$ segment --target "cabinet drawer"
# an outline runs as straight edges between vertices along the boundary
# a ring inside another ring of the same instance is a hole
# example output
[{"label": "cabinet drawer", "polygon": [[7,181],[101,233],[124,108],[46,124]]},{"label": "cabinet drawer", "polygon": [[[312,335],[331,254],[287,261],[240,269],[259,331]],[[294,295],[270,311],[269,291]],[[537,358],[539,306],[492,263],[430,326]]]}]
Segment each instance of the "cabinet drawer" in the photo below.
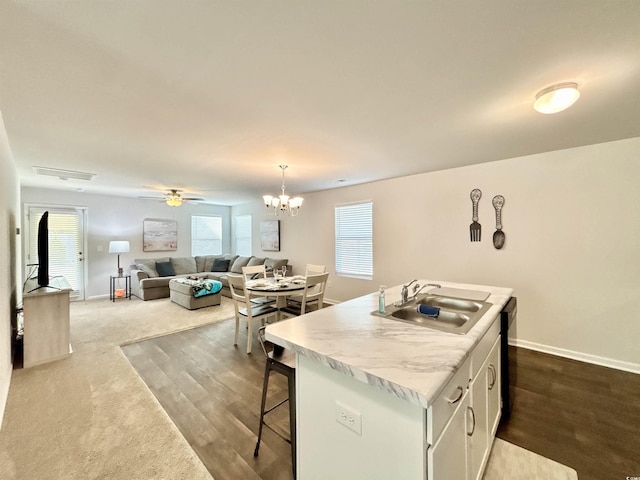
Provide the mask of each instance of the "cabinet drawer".
[{"label": "cabinet drawer", "polygon": [[474,349],[471,355],[471,378],[475,378],[478,374],[494,344],[500,333],[500,323],[497,316],[488,330]]},{"label": "cabinet drawer", "polygon": [[431,445],[433,445],[442,431],[449,421],[461,403],[464,395],[467,391],[470,379],[470,373],[471,359],[467,358],[459,370],[427,411],[427,442]]}]

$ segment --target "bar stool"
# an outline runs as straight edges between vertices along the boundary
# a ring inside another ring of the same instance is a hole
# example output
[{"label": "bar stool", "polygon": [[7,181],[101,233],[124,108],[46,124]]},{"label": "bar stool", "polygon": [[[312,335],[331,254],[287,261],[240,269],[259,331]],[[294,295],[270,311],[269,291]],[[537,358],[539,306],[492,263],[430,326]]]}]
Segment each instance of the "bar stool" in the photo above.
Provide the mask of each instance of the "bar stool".
[{"label": "bar stool", "polygon": [[[270,428],[264,420],[265,415],[272,411],[289,400],[290,439],[284,439],[291,445],[293,476],[294,480],[296,476],[296,408],[295,385],[295,354],[275,344],[272,352],[267,352],[265,345],[264,331],[266,327],[261,327],[258,331],[258,338],[267,358],[266,362],[260,413],[260,420],[258,437],[254,453],[254,457],[258,456],[263,427],[265,425]],[[282,374],[287,378],[288,384],[288,397],[268,409],[265,409],[268,389],[269,378],[272,371]],[[272,427],[273,432],[278,434]]]}]

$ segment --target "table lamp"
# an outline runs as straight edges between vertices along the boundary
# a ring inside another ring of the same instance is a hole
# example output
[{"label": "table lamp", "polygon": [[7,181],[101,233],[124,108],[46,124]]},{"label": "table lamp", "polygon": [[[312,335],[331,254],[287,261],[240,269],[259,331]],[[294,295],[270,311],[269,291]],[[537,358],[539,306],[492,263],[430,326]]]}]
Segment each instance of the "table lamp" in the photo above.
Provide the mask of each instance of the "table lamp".
[{"label": "table lamp", "polygon": [[120,253],[128,253],[130,250],[130,246],[129,241],[109,241],[109,253],[118,253],[118,275],[121,276],[123,275],[123,270],[120,266]]}]

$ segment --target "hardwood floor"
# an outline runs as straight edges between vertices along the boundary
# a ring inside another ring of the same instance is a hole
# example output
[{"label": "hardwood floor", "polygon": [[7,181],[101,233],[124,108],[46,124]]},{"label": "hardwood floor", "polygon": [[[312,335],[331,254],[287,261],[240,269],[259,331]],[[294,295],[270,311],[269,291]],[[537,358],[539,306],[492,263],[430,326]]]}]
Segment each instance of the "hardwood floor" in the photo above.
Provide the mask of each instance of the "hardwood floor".
[{"label": "hardwood floor", "polygon": [[[264,427],[259,456],[253,457],[259,425],[259,414],[265,363],[265,356],[254,334],[252,355],[246,355],[246,334],[241,330],[238,347],[233,347],[234,321],[224,321],[220,323],[124,346],[123,351],[173,421],[216,480],[258,479],[269,480],[292,480],[291,445],[269,428]],[[288,401],[266,416],[267,423],[283,436],[289,439]],[[267,406],[272,405],[287,397],[287,385],[285,376],[271,373]]]},{"label": "hardwood floor", "polygon": [[525,349],[510,348],[510,369],[515,368],[517,377],[512,414],[508,421],[502,423],[498,431],[500,438],[574,468],[578,472],[579,480],[617,480],[640,476],[640,375],[589,364]]},{"label": "hardwood floor", "polygon": [[[258,479],[271,480],[291,480],[290,444],[268,428],[263,429],[263,441],[258,458],[253,457],[258,428],[260,399],[265,358],[255,337],[252,355],[244,353],[246,337],[241,334],[238,348],[232,345],[234,324],[231,320],[220,323],[124,346],[123,351],[216,480]],[[512,347],[511,368],[516,370],[517,380],[513,411],[510,419],[499,427],[499,437],[576,469],[580,480],[623,480],[628,476],[640,476],[640,376],[531,351]],[[288,438],[288,402],[267,417],[269,423],[282,435]],[[286,378],[272,373],[269,394],[269,405],[287,396]]]}]

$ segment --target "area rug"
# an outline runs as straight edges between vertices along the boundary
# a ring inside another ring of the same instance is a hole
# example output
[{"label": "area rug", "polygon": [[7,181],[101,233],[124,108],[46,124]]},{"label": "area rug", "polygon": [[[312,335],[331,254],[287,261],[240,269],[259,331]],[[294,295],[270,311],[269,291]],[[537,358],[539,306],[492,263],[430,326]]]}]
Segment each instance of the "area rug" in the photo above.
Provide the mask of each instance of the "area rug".
[{"label": "area rug", "polygon": [[496,437],[484,475],[482,480],[578,480],[578,476],[576,471],[566,466],[507,442]]},{"label": "area rug", "polygon": [[209,473],[123,354],[119,345],[227,319],[233,316],[233,304],[224,297],[222,305],[194,311],[189,311],[165,299],[143,302],[137,299],[114,302],[103,300],[71,303],[71,342],[74,353],[68,358],[40,366],[13,372],[3,424],[0,433],[0,476],[3,480],[90,479],[180,479],[211,480]]}]

